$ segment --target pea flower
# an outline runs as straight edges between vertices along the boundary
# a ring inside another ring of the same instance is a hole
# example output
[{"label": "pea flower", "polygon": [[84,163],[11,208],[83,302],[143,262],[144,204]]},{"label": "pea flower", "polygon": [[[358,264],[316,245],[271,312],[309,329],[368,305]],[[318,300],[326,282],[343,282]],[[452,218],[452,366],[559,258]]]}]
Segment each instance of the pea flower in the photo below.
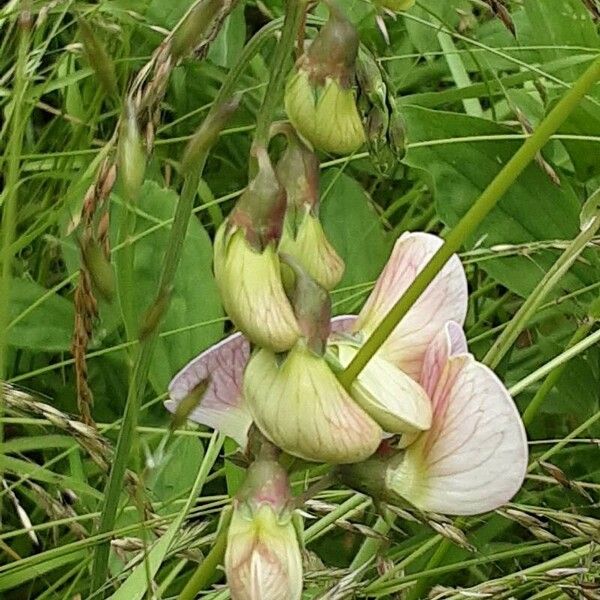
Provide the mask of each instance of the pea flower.
[{"label": "pea flower", "polygon": [[286,204],[285,192],[277,179],[266,150],[262,148],[257,151],[259,168],[257,176],[252,180],[232,212],[216,233],[214,247],[214,272],[225,310],[235,325],[250,339],[259,345],[280,352],[289,349],[298,338],[299,332],[293,311],[284,291],[277,248],[282,233]]},{"label": "pea flower", "polygon": [[233,511],[228,533],[224,565],[232,600],[300,600],[302,591],[302,561],[297,533],[294,525],[290,489],[287,473],[276,460],[260,458],[248,468],[246,479],[233,503]]},{"label": "pea flower", "polygon": [[299,133],[317,149],[336,154],[348,154],[357,150],[365,142],[365,135],[360,115],[356,106],[355,67],[359,45],[358,33],[354,27],[333,4],[329,4],[330,16],[303,56],[298,60],[295,71],[287,81],[284,100],[286,111],[290,120]]},{"label": "pea flower", "polygon": [[[518,490],[523,480],[527,461],[527,445],[523,425],[513,402],[504,386],[491,370],[476,361],[468,352],[462,328],[467,310],[467,286],[465,274],[458,257],[453,256],[398,325],[354,383],[348,395],[383,431],[400,435],[402,449],[389,458],[379,456],[341,468],[345,480],[352,486],[395,502],[406,501],[421,509],[450,514],[474,514],[492,509],[508,501]],[[250,345],[241,334],[234,334],[192,361],[172,380],[167,408],[172,411],[204,380],[208,379],[207,391],[201,403],[188,415],[192,420],[221,429],[244,447],[252,418],[249,403],[244,397],[243,374],[250,357]],[[387,264],[359,315],[332,318],[326,358],[331,363],[346,365],[443,243],[438,237],[424,233],[405,233],[397,241]],[[314,372],[306,363],[304,376],[297,375],[289,388],[279,384],[278,396],[271,400],[282,414],[287,410],[286,401],[299,385],[307,394],[307,381],[315,387]],[[348,424],[344,410],[331,415],[333,442],[345,439]],[[309,436],[315,405],[305,410],[306,429],[304,435]],[[283,361],[296,360],[300,349],[294,348]],[[302,420],[297,420],[294,427],[302,427]]]},{"label": "pea flower", "polygon": [[287,205],[283,231],[279,249],[299,261],[311,277],[326,290],[332,290],[341,280],[345,267],[344,263],[328,240],[326,236],[319,218],[319,183],[320,169],[317,157],[300,139],[289,124],[279,124],[276,131],[284,134],[287,139],[287,146],[276,167],[277,176],[286,191]]}]

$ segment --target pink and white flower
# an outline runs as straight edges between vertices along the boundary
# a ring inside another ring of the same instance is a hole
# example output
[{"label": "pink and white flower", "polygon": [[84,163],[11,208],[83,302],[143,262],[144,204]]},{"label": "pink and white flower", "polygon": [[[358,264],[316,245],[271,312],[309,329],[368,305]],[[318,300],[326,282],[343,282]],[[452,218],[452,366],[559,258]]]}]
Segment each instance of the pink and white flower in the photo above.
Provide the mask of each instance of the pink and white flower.
[{"label": "pink and white flower", "polygon": [[[490,510],[508,501],[518,490],[524,478],[527,461],[527,444],[523,425],[513,401],[504,386],[492,371],[476,361],[468,351],[462,328],[467,310],[467,286],[465,274],[458,257],[454,256],[436,277],[353,384],[350,394],[359,407],[385,431],[402,435],[403,453],[386,469],[386,486],[420,509],[450,514],[474,514]],[[234,334],[203,353],[180,371],[171,382],[167,407],[172,412],[205,378],[210,378],[203,402],[190,413],[189,419],[220,429],[244,447],[252,418],[251,410],[243,396],[243,374],[251,354],[250,344],[239,334]],[[328,353],[343,366],[348,363],[362,341],[368,337],[443,243],[431,233],[404,233],[396,243],[389,260],[359,315],[334,318]],[[335,434],[339,440],[345,436],[346,414],[336,415]]]}]

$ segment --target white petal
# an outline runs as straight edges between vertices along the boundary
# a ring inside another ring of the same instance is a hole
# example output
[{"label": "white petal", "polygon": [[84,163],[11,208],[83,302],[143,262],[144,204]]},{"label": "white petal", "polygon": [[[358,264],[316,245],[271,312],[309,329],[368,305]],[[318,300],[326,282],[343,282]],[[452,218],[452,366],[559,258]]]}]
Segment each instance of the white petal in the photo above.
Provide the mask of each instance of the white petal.
[{"label": "white petal", "polygon": [[331,319],[331,333],[351,333],[358,317],[355,315],[339,315]]},{"label": "white petal", "polygon": [[436,336],[428,347],[424,357],[423,364],[419,381],[429,396],[432,397],[442,372],[447,362],[450,357],[468,353],[467,342],[461,326],[457,323],[450,320]]},{"label": "white petal", "polygon": [[432,428],[407,449],[404,460],[399,468],[388,472],[388,485],[416,506],[424,510],[455,515],[471,515],[490,511],[509,501],[519,489],[525,477],[528,455],[525,431],[519,414],[512,399],[501,382],[490,369],[477,362],[469,354],[450,358],[440,378],[434,394],[434,415]]},{"label": "white petal", "polygon": [[[410,433],[427,430],[431,426],[432,412],[430,399],[420,385],[390,362],[376,355],[362,371],[352,385],[351,395],[357,402],[386,432],[395,433]],[[345,368],[357,352],[357,348],[348,344],[340,343],[337,345],[339,360]]]},{"label": "white petal", "polygon": [[251,416],[243,401],[242,386],[243,373],[250,356],[250,344],[240,332],[226,338],[199,355],[179,371],[169,385],[170,399],[165,402],[166,409],[174,413],[181,402],[193,392],[196,387],[204,381],[208,379],[208,386],[198,406],[193,409],[188,417],[192,421],[212,427],[233,438],[242,448],[246,445],[248,430],[251,423]]},{"label": "white petal", "polygon": [[[462,325],[466,315],[468,299],[466,277],[458,256],[453,256],[398,325],[381,349],[382,354],[415,380],[419,379],[426,349],[440,329],[450,320]],[[436,236],[425,233],[404,233],[395,244],[392,254],[359,316],[355,329],[370,334],[412,283],[417,275],[441,246],[443,241]]]}]

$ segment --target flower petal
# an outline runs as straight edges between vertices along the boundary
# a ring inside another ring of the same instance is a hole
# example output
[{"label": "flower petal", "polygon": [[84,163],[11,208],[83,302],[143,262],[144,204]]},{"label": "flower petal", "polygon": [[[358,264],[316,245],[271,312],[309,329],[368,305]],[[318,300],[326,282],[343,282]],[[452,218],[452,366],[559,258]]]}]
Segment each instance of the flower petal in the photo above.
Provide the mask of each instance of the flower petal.
[{"label": "flower petal", "polygon": [[388,486],[419,508],[429,511],[458,515],[472,515],[492,510],[508,502],[519,489],[524,479],[528,455],[526,435],[519,413],[503,384],[489,368],[475,361],[471,355],[459,355],[449,359],[439,380],[434,395],[434,417],[432,428],[407,449],[400,467],[388,471]]},{"label": "flower petal", "polygon": [[[432,414],[431,403],[427,395],[420,385],[390,362],[378,356],[374,356],[352,384],[351,395],[356,401],[387,433],[411,433],[425,431],[431,426]],[[335,345],[341,365],[345,367],[349,364],[358,349],[350,344],[340,342]]]},{"label": "flower petal", "polygon": [[[466,314],[468,301],[466,277],[458,256],[453,256],[401,321],[381,349],[382,354],[415,380],[419,379],[426,349],[437,333],[450,320],[463,325]],[[369,336],[410,285],[444,242],[432,234],[406,232],[399,238],[385,267],[359,316],[355,329],[362,330]]]},{"label": "flower petal", "polygon": [[461,326],[457,323],[453,321],[449,321],[437,335],[433,340],[427,349],[423,362],[421,373],[419,381],[430,397],[433,397],[438,381],[447,362],[450,357],[468,353],[467,342]]},{"label": "flower petal", "polygon": [[310,461],[344,464],[361,461],[372,455],[381,441],[382,429],[357,405],[340,384],[324,358],[315,355],[301,345],[296,345],[280,365],[274,353],[262,349],[251,358],[244,376],[244,393],[253,415],[256,424],[264,435],[280,448],[291,454]]},{"label": "flower petal", "polygon": [[339,315],[331,319],[331,333],[349,333],[352,331],[358,317],[355,315]]},{"label": "flower petal", "polygon": [[198,406],[193,409],[188,416],[190,420],[212,427],[233,438],[242,448],[246,445],[248,430],[251,423],[251,416],[243,401],[242,386],[243,373],[250,356],[250,343],[241,333],[235,333],[208,349],[190,362],[174,377],[169,386],[170,399],[164,403],[169,412],[174,413],[180,403],[186,399],[202,381],[208,380],[208,386]]}]

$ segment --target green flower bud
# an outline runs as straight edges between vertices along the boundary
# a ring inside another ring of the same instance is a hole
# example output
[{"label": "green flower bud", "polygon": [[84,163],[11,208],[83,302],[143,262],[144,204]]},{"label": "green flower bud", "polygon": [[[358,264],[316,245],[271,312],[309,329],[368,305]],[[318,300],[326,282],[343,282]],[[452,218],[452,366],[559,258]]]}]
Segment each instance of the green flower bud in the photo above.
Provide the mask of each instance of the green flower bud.
[{"label": "green flower bud", "polygon": [[274,244],[269,244],[262,250],[257,250],[249,243],[241,229],[231,229],[226,221],[217,232],[214,248],[214,269],[224,308],[232,321],[253,343],[277,352],[288,350],[298,339],[300,332],[293,310],[283,288],[280,271],[280,263]]},{"label": "green flower bud", "polygon": [[355,66],[359,44],[359,39],[355,27],[336,9],[330,6],[330,17],[310,46],[306,54],[298,60],[296,72],[291,75],[286,87],[285,98],[285,107],[290,120],[301,135],[309,141],[315,148],[335,154],[349,154],[358,150],[365,140],[365,135],[356,103],[355,80]]},{"label": "green flower bud", "polygon": [[292,517],[290,489],[286,471],[274,460],[259,460],[249,467],[247,478],[233,504],[233,512],[228,532],[227,545],[224,564],[232,600],[300,600],[302,591],[302,560],[299,542]]},{"label": "green flower bud", "polygon": [[342,278],[345,268],[344,262],[327,239],[319,219],[308,208],[304,210],[295,234],[287,220],[280,245],[280,250],[294,257],[301,262],[306,270],[323,288],[330,290],[334,288]]},{"label": "green flower bud", "polygon": [[258,149],[257,154],[259,169],[257,175],[251,182],[228,218],[217,231],[214,244],[214,269],[224,308],[235,325],[254,343],[277,352],[283,352],[292,347],[301,334],[291,305],[285,293],[281,276],[277,245],[282,233],[285,208],[285,194],[276,177],[265,149]]},{"label": "green flower bud", "polygon": [[342,277],[345,266],[342,260],[328,241],[318,218],[319,200],[319,164],[316,155],[303,144],[290,126],[278,125],[277,132],[286,134],[288,145],[276,167],[278,179],[286,190],[287,206],[284,231],[280,244],[280,250],[295,258],[318,284],[328,290],[334,288]]},{"label": "green flower bud", "polygon": [[244,396],[249,406],[256,424],[263,434],[277,446],[290,454],[311,461],[339,464],[358,462],[366,459],[375,451],[382,437],[382,430],[348,395],[323,357],[316,356],[300,341],[281,362],[274,353],[267,350],[260,350],[250,359],[244,375]]},{"label": "green flower bud", "polygon": [[128,100],[121,123],[120,130],[118,153],[119,173],[121,177],[126,196],[129,201],[134,201],[137,196],[143,182],[146,168],[146,154],[137,123],[136,112],[132,102]]}]

